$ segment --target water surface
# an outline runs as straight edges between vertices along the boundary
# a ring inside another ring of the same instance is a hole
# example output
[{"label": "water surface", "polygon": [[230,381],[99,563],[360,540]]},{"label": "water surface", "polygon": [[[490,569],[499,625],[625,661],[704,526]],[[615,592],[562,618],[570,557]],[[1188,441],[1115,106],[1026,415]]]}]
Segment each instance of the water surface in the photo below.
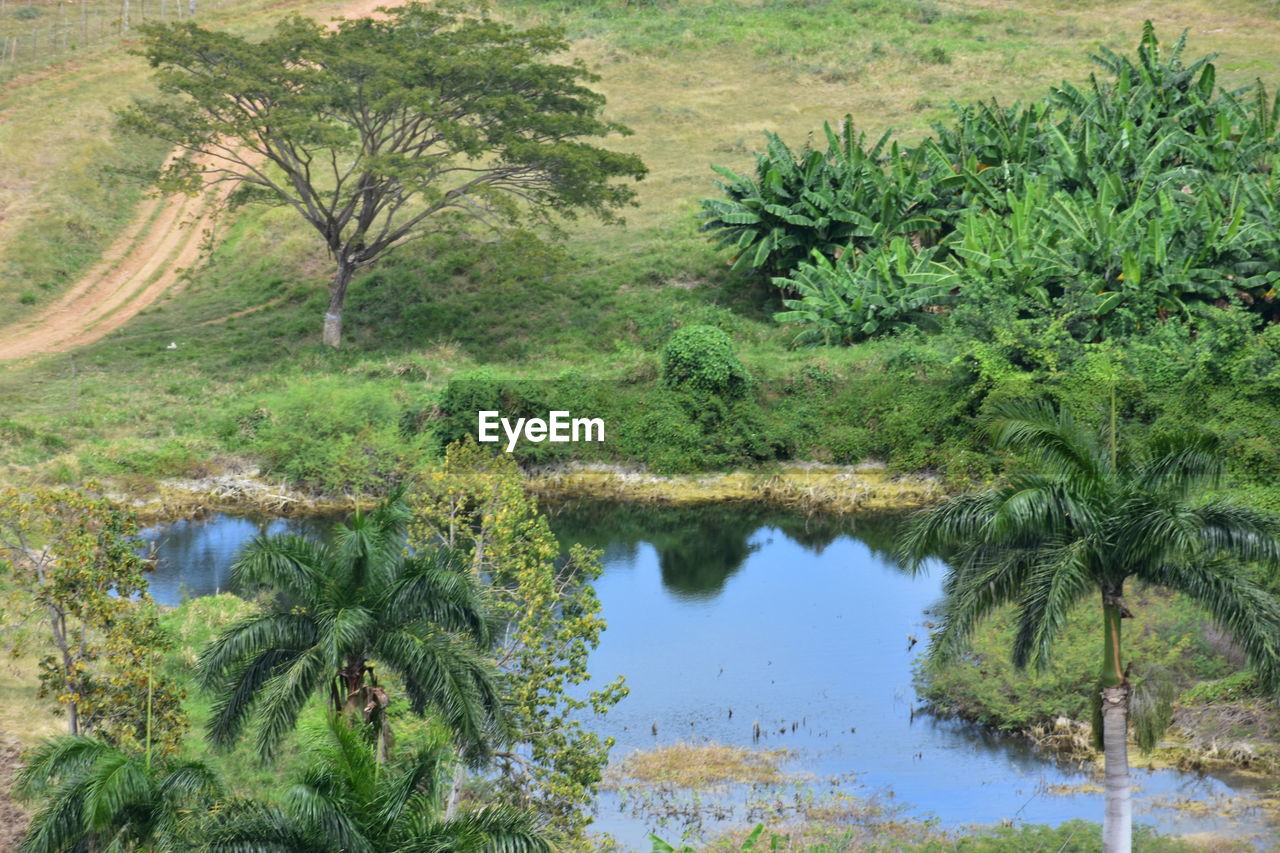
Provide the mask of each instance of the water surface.
[{"label": "water surface", "polygon": [[[934,817],[947,827],[1007,820],[1055,824],[1072,818],[1101,819],[1102,799],[1098,792],[1052,793],[1097,782],[1097,778],[1030,750],[1022,742],[922,713],[912,686],[912,661],[924,647],[909,640],[927,637],[926,612],[938,599],[942,568],[912,579],[887,558],[893,535],[893,519],[803,518],[747,506],[669,509],[591,502],[553,508],[552,524],[561,540],[602,548],[605,571],[596,586],[609,627],[591,660],[591,671],[602,682],[623,673],[632,691],[597,728],[616,739],[615,756],[677,742],[709,742],[794,751],[788,770],[805,776],[819,793],[831,778],[855,779],[861,791],[885,791],[919,817]],[[151,589],[162,604],[230,588],[228,567],[235,550],[258,532],[323,533],[333,520],[262,520],[217,516],[151,530],[160,561]],[[1170,833],[1217,832],[1246,837],[1268,831],[1250,791],[1209,776],[1167,770],[1135,771],[1137,819]],[[631,815],[615,794],[602,797],[598,828],[638,847],[655,822]],[[1188,800],[1229,805],[1229,816],[1158,805]],[[730,803],[729,821],[746,821],[741,803]]]}]

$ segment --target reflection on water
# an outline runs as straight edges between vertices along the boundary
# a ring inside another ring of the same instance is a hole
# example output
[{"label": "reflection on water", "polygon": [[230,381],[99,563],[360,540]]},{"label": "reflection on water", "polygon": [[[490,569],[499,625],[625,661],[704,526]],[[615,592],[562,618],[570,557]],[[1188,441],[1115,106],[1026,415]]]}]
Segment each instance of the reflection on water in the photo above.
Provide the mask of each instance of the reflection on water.
[{"label": "reflection on water", "polygon": [[763,527],[774,527],[789,539],[818,555],[839,537],[853,533],[888,563],[898,516],[873,515],[854,520],[831,516],[803,516],[749,504],[657,508],[645,505],[580,500],[551,508],[552,525],[563,544],[578,543],[603,550],[606,565],[622,562],[634,562],[643,543],[656,550],[663,585],[674,595],[693,599],[714,597],[762,544],[751,542],[755,533]]},{"label": "reflection on water", "polygon": [[255,536],[283,534],[324,537],[338,519],[331,517],[277,518],[258,516],[231,516],[218,514],[203,518],[178,521],[144,531],[143,538],[155,545],[157,562],[156,570],[149,576],[150,590],[154,599],[162,604],[175,605],[185,599],[227,591],[237,591],[232,583],[230,567],[237,551]]},{"label": "reflection on water", "polygon": [[[1057,764],[1016,741],[919,713],[912,682],[912,661],[922,648],[909,649],[907,635],[926,637],[924,612],[938,599],[942,572],[912,579],[889,559],[895,519],[804,517],[741,505],[674,509],[585,502],[553,508],[552,525],[561,540],[601,548],[606,566],[596,586],[609,627],[591,660],[592,673],[602,682],[624,673],[631,691],[598,728],[617,742],[615,756],[677,742],[710,742],[793,751],[790,769],[822,784],[825,779],[853,775],[870,790],[891,789],[896,800],[949,826],[1010,820],[1053,824],[1076,817],[1099,820],[1103,805],[1089,773]],[[154,533],[161,562],[152,583],[155,598],[164,603],[228,588],[228,567],[236,548],[261,532],[323,533],[333,520],[256,520],[221,517],[175,524]],[[1137,773],[1136,817],[1167,832],[1261,833],[1266,827],[1247,790],[1210,777],[1164,770]],[[619,812],[617,798],[604,795],[597,826],[638,847],[652,826]],[[1220,802],[1237,795],[1229,809],[1192,811],[1156,806],[1160,801],[1191,800]]]}]

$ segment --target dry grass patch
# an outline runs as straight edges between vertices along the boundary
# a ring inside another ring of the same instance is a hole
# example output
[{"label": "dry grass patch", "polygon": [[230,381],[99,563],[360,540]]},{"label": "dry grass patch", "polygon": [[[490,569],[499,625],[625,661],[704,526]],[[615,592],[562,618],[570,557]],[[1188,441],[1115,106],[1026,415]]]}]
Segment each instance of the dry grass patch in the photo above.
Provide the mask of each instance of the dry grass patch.
[{"label": "dry grass patch", "polygon": [[786,750],[759,750],[711,743],[705,744],[679,743],[646,751],[633,752],[619,763],[609,767],[603,785],[608,790],[653,786],[702,789],[728,785],[780,784],[790,777],[780,768],[793,754]]},{"label": "dry grass patch", "polygon": [[529,487],[540,496],[555,499],[589,497],[612,500],[642,501],[662,504],[687,505],[740,501],[759,502],[795,510],[843,512],[910,509],[935,503],[946,495],[941,482],[921,476],[891,477],[881,465],[842,466],[811,463],[794,463],[757,471],[736,471],[699,476],[659,476],[611,465],[581,464],[536,473],[529,481]]}]

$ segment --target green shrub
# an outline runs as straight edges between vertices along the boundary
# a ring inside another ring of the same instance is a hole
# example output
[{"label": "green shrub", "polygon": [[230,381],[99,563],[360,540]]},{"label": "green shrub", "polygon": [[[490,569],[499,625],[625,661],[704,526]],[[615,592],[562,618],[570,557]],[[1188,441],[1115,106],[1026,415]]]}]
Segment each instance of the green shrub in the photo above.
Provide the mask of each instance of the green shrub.
[{"label": "green shrub", "polygon": [[776,285],[799,296],[783,300],[788,310],[774,315],[781,322],[797,323],[806,327],[795,340],[799,343],[848,343],[881,334],[913,327],[937,328],[938,308],[951,302],[950,292],[957,282],[956,274],[934,259],[935,249],[916,252],[904,238],[895,238],[884,247],[859,255],[852,262],[847,254],[834,263],[817,251],[810,262],[802,264],[788,277],[773,279]]},{"label": "green shrub", "polygon": [[222,436],[232,449],[248,451],[261,459],[264,473],[280,476],[297,485],[332,493],[359,492],[379,493],[398,480],[405,471],[434,455],[426,436],[403,436],[400,423],[407,406],[385,387],[368,383],[353,384],[338,377],[296,379],[287,390],[258,398],[254,404],[231,415],[222,425]]},{"label": "green shrub", "polygon": [[[920,696],[941,711],[997,729],[1017,731],[1052,722],[1058,715],[1086,723],[1090,718],[1090,699],[1095,693],[1101,655],[1101,609],[1082,605],[1072,611],[1051,665],[1042,671],[1017,671],[1008,659],[1015,627],[1011,612],[1002,612],[975,631],[969,656],[944,664],[922,658],[916,667]],[[1166,674],[1180,688],[1204,679],[1222,678],[1230,672],[1229,662],[1211,647],[1204,635],[1204,613],[1183,598],[1137,592],[1129,605],[1136,616],[1127,628],[1126,644],[1136,669],[1136,679],[1157,671]]]},{"label": "green shrub", "polygon": [[[937,326],[937,307],[955,303],[1001,317],[1059,317],[1078,342],[1139,336],[1171,318],[1193,321],[1198,306],[1241,304],[1257,317],[1280,318],[1280,204],[1270,180],[1280,150],[1276,105],[1262,89],[1227,91],[1217,87],[1212,57],[1184,64],[1185,35],[1170,49],[1161,47],[1148,21],[1134,59],[1103,49],[1094,59],[1110,77],[1080,88],[1065,83],[1032,105],[957,107],[953,121],[916,147],[902,149],[882,139],[869,149],[846,121],[839,136],[826,126],[827,150],[793,151],[771,134],[752,180],[718,168],[725,198],[704,200],[704,228],[737,253],[736,265],[775,274],[774,283],[793,296],[780,319],[809,325],[808,342],[846,343],[906,324]],[[947,62],[945,51],[933,47],[926,61]]]},{"label": "green shrub", "polygon": [[154,478],[190,478],[204,476],[211,472],[208,462],[208,452],[202,448],[186,441],[173,439],[152,444],[129,442],[90,452],[85,458],[83,469],[86,475],[126,476],[130,475]]},{"label": "green shrub", "polygon": [[1255,672],[1247,669],[1216,680],[1199,683],[1184,692],[1179,698],[1179,702],[1185,704],[1216,704],[1244,700],[1261,695],[1261,689]]},{"label": "green shrub", "polygon": [[665,386],[671,389],[687,391],[702,395],[714,395],[730,399],[739,399],[747,394],[751,386],[751,378],[735,353],[732,341],[726,333],[716,327],[703,325],[691,325],[677,329],[662,350],[662,377]]}]

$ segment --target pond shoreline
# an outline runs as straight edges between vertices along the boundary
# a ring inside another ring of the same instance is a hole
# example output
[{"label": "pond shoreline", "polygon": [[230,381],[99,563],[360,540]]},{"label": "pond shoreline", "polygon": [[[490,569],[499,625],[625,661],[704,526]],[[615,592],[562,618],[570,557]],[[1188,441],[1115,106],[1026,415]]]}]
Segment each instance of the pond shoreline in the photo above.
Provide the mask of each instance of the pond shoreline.
[{"label": "pond shoreline", "polygon": [[[922,476],[892,477],[876,462],[850,466],[799,463],[758,469],[685,476],[660,476],[625,466],[579,464],[526,471],[526,486],[541,499],[557,502],[588,499],[676,506],[735,503],[750,503],[802,512],[838,515],[906,511],[933,504],[949,496],[939,480]],[[148,495],[113,494],[114,499],[131,506],[144,523],[153,524],[220,513],[245,513],[292,517],[343,513],[372,503],[376,498],[347,495],[316,495],[266,480],[253,468],[198,479],[158,481]],[[1190,735],[1170,741],[1149,759],[1135,762],[1135,766],[1155,765],[1197,771],[1231,771],[1254,777],[1275,777],[1275,750],[1265,743],[1249,760],[1236,760],[1238,754]],[[1028,740],[1047,754],[1066,760],[1081,760],[1080,750],[1057,743],[1060,739],[1031,729],[1008,734]],[[952,715],[940,708],[931,711],[941,719]]]},{"label": "pond shoreline", "polygon": [[[683,476],[657,476],[635,467],[593,464],[573,464],[526,471],[526,486],[539,498],[559,501],[586,498],[677,505],[741,502],[809,512],[841,514],[916,509],[942,500],[949,495],[939,479],[922,475],[890,476],[881,463],[869,462],[854,466],[796,463],[765,468]],[[159,480],[147,491],[109,492],[113,499],[131,508],[143,522],[156,523],[220,512],[302,516],[338,513],[373,504],[377,497],[310,493],[264,478],[256,468],[246,468],[196,479]]]}]

